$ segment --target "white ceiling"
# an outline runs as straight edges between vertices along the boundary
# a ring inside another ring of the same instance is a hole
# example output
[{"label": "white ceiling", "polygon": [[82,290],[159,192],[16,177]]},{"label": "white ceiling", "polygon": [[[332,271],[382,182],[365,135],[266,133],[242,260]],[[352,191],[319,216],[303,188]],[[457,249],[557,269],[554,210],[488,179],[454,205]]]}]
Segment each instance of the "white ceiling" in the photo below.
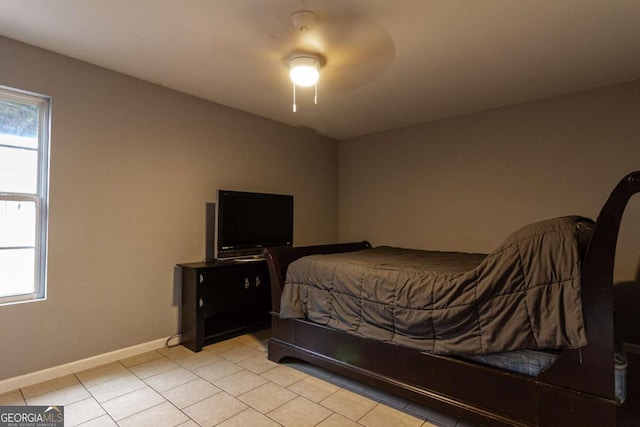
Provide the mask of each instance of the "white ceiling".
[{"label": "white ceiling", "polygon": [[[0,0],[0,34],[209,100],[295,126],[308,127],[333,138],[342,139],[621,82],[640,79],[640,0],[48,0]],[[326,59],[320,78],[318,105],[313,105],[310,90],[298,90],[298,112],[292,113],[292,90],[285,59],[295,48],[320,52]],[[299,10],[311,10],[319,16],[317,25],[301,35],[290,23],[290,15]]]}]

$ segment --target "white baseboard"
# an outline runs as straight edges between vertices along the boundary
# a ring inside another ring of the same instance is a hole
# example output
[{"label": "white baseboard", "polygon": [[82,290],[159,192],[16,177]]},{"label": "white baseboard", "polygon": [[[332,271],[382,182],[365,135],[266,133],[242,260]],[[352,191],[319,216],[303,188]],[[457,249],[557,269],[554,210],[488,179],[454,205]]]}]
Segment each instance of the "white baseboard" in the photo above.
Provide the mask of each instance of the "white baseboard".
[{"label": "white baseboard", "polygon": [[[0,394],[18,389],[56,378],[96,367],[129,357],[162,348],[170,337],[167,337],[159,339],[91,357],[38,371],[7,379],[0,381]],[[181,342],[180,336],[172,338],[172,342]]]}]

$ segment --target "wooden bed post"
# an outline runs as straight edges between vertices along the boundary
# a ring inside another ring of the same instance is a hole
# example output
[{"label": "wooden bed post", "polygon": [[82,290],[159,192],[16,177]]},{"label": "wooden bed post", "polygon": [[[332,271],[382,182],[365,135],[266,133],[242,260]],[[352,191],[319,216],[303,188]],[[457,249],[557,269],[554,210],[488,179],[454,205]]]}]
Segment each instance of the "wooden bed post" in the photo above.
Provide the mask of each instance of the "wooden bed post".
[{"label": "wooden bed post", "polygon": [[628,175],[619,182],[602,208],[595,224],[583,264],[581,275],[581,294],[587,340],[587,346],[575,350],[565,349],[551,367],[540,376],[545,382],[597,395],[607,399],[615,400],[614,364],[613,275],[615,255],[618,233],[623,213],[628,202],[632,195],[640,191],[640,170]]}]

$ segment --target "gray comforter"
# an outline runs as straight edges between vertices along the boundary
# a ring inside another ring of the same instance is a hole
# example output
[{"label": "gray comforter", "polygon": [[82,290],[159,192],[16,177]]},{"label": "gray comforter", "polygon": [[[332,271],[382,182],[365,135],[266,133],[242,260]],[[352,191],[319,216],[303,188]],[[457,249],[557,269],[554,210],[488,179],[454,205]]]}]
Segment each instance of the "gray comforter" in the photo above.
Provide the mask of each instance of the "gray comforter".
[{"label": "gray comforter", "polygon": [[289,266],[281,302],[280,318],[302,318],[353,334],[415,348],[423,351],[445,354],[477,354],[518,350],[567,347],[574,348],[586,345],[580,295],[580,255],[591,231],[592,221],[577,217],[564,217],[528,225],[513,233],[494,251],[489,255],[414,250],[383,247],[348,253],[310,256],[299,259]]}]

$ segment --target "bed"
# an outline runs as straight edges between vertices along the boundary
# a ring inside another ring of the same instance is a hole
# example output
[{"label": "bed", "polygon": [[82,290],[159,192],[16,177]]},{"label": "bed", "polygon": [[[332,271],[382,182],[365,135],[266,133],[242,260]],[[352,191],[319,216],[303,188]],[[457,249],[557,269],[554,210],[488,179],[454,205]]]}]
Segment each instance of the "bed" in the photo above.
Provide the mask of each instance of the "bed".
[{"label": "bed", "polygon": [[[616,410],[621,405],[620,378],[624,372],[623,366],[616,366],[616,348],[613,319],[613,266],[618,232],[623,213],[630,197],[640,190],[640,171],[628,175],[615,187],[589,231],[584,249],[577,245],[578,263],[570,257],[569,264],[578,265],[577,280],[573,280],[559,295],[565,298],[551,317],[565,317],[567,309],[575,312],[577,293],[578,317],[552,333],[552,341],[543,341],[541,346],[555,348],[548,362],[533,374],[516,372],[504,367],[489,366],[481,359],[497,349],[480,345],[435,344],[428,340],[417,340],[413,331],[408,334],[411,339],[395,339],[395,333],[384,337],[384,331],[355,331],[353,327],[341,327],[334,321],[320,317],[296,306],[290,306],[287,300],[301,298],[313,300],[309,293],[292,295],[284,286],[289,266],[322,255],[365,252],[372,247],[368,242],[362,242],[292,248],[272,248],[265,251],[270,273],[272,301],[272,335],[269,341],[269,360],[279,362],[286,358],[300,359],[397,395],[481,425],[524,426],[616,426]],[[520,344],[514,346],[511,339],[505,339],[498,350],[508,355],[517,351],[529,352],[527,339],[516,339]],[[504,272],[492,275],[496,281],[504,281]],[[486,256],[478,256],[476,266],[482,263]],[[568,279],[563,277],[558,282],[566,283]],[[283,294],[287,306],[282,308]],[[471,332],[472,342],[478,341]],[[578,239],[586,234],[576,233]],[[587,221],[571,217],[573,221]],[[569,276],[575,276],[569,267]]]}]

